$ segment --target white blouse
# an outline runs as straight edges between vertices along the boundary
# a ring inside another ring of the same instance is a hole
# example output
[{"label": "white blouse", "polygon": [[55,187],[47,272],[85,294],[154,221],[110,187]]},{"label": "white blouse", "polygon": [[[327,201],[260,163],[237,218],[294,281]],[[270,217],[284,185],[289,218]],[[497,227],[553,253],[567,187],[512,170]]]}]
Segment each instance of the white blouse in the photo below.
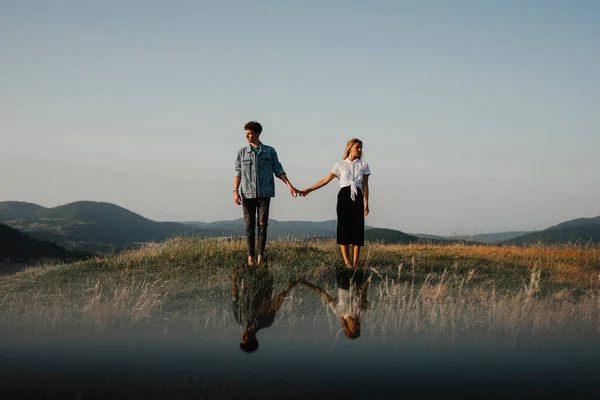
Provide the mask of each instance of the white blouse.
[{"label": "white blouse", "polygon": [[356,317],[360,317],[362,313],[361,306],[361,296],[357,287],[353,285],[348,289],[338,288],[338,296],[330,305],[330,307],[334,313],[340,317],[344,317],[345,318],[349,316]]},{"label": "white blouse", "polygon": [[351,198],[354,202],[357,192],[357,187],[362,190],[363,182],[363,176],[371,174],[369,166],[367,163],[359,159],[351,161],[347,158],[344,160],[340,161],[335,164],[331,171],[335,175],[339,178],[340,189],[349,186],[351,187]]}]

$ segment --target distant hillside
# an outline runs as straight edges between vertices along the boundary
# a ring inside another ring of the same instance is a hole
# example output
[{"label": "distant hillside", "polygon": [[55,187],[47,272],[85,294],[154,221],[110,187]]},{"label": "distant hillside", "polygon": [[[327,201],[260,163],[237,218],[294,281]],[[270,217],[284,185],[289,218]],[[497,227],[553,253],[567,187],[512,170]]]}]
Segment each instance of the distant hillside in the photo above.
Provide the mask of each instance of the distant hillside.
[{"label": "distant hillside", "polygon": [[[270,238],[297,237],[295,238],[323,237],[334,236],[336,233],[336,220],[318,222],[304,221],[280,221],[269,218],[268,234]],[[245,222],[243,218],[233,220],[207,223],[201,222],[184,222],[189,225],[210,230],[214,232],[220,232],[224,235],[240,236],[245,234]]]},{"label": "distant hillside", "polygon": [[34,239],[18,230],[0,223],[0,259],[8,258],[11,259],[15,258],[22,259],[26,259],[44,257],[53,257],[57,258],[65,256],[67,252],[65,249],[53,243]]},{"label": "distant hillside", "polygon": [[429,234],[417,233],[406,233],[409,235],[415,236],[419,238],[428,239],[444,240],[448,238],[444,236],[442,236]]},{"label": "distant hillside", "polygon": [[[280,221],[269,218],[268,235],[270,239],[292,237],[296,238],[327,237],[331,237],[336,235],[337,225],[337,221],[331,220],[315,222],[311,221]],[[183,222],[187,225],[208,230],[219,233],[223,236],[240,236],[245,235],[245,222],[243,218],[227,221],[220,221],[208,223],[202,222]],[[366,226],[367,231],[372,227]]]},{"label": "distant hillside", "polygon": [[548,230],[580,227],[589,226],[596,226],[600,225],[600,216],[592,218],[580,218],[564,222],[548,228]]},{"label": "distant hillside", "polygon": [[20,202],[10,201],[12,202],[0,202],[0,222],[5,221],[18,220],[27,218],[37,212],[41,210],[45,210],[45,208],[34,203]]},{"label": "distant hillside", "polygon": [[184,224],[171,222],[155,222],[119,206],[109,203],[85,201],[80,201],[52,208],[47,208],[28,203],[10,202],[0,203],[0,222],[22,231],[38,239],[50,241],[69,248],[100,249],[105,246],[127,247],[139,242],[161,241],[174,235],[189,234],[197,234],[205,236],[212,236],[213,232],[208,229],[195,228]]},{"label": "distant hillside", "polygon": [[423,241],[423,239],[416,236],[409,235],[397,230],[388,229],[382,228],[373,228],[365,231],[365,240],[376,242],[384,244],[402,244],[413,243]]},{"label": "distant hillside", "polygon": [[490,244],[500,243],[510,239],[530,233],[530,231],[515,231],[513,232],[504,232],[484,234],[462,235],[442,236],[417,233],[408,233],[411,235],[426,239],[442,240],[456,242],[454,241],[472,243],[470,242]]},{"label": "distant hillside", "polygon": [[531,233],[530,231],[512,231],[510,232],[504,232],[484,234],[464,235],[452,237],[452,239],[460,239],[475,242],[489,244],[499,243],[515,238]]},{"label": "distant hillside", "polygon": [[504,244],[525,245],[530,245],[538,243],[553,245],[556,244],[575,244],[579,245],[588,244],[600,245],[600,216],[592,218],[580,218],[564,222],[541,231],[531,233],[505,241]]}]

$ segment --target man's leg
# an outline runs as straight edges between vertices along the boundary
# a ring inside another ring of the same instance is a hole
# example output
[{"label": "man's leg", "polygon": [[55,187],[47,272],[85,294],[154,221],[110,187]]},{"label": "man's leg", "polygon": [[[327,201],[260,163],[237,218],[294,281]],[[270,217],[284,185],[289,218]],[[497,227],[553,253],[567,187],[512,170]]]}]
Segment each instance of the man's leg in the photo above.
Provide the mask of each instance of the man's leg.
[{"label": "man's leg", "polygon": [[270,198],[260,198],[258,201],[258,225],[259,223],[258,232],[258,258],[257,263],[260,264],[263,258],[264,254],[264,250],[266,245],[268,221],[270,204]]},{"label": "man's leg", "polygon": [[248,254],[248,264],[254,264],[255,248],[256,215],[257,203],[257,199],[244,199],[242,203],[245,221],[245,226],[247,242]]}]

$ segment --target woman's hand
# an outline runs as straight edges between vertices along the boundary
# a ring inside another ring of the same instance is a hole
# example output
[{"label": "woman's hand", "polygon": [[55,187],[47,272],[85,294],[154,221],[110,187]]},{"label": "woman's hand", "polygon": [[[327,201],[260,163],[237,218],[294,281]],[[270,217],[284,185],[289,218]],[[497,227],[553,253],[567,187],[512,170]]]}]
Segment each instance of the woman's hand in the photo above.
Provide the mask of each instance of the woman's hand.
[{"label": "woman's hand", "polygon": [[299,191],[300,196],[304,197],[309,194],[312,190],[309,188],[305,189]]},{"label": "woman's hand", "polygon": [[366,217],[369,213],[370,209],[369,211],[369,207],[368,204],[365,204],[364,209],[364,216]]}]

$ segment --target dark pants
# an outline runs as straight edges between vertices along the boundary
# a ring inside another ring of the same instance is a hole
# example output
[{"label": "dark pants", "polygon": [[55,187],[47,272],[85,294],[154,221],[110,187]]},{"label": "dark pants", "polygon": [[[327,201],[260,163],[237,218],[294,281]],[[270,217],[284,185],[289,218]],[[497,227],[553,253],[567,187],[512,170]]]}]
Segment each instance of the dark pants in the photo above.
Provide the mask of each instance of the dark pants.
[{"label": "dark pants", "polygon": [[267,230],[270,201],[270,197],[260,197],[262,198],[244,199],[242,203],[245,221],[248,251],[248,255],[254,257],[255,255],[255,244],[256,218],[258,212],[258,255],[263,256],[267,238]]}]

